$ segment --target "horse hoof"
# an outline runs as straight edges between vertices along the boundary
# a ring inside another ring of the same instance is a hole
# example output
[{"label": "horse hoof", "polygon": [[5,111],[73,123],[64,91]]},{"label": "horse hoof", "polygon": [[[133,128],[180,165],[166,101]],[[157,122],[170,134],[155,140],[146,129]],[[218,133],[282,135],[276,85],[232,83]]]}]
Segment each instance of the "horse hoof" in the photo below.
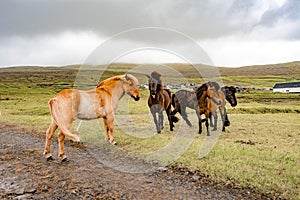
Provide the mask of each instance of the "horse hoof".
[{"label": "horse hoof", "polygon": [[49,157],[45,159],[48,161],[53,161],[54,160],[53,156],[49,156]]},{"label": "horse hoof", "polygon": [[65,158],[60,161],[62,162],[69,162],[70,161],[66,156]]},{"label": "horse hoof", "polygon": [[118,142],[114,141],[109,143],[113,144],[111,145],[117,145],[117,143]]},{"label": "horse hoof", "polygon": [[156,132],[159,134],[162,132],[160,131]]}]

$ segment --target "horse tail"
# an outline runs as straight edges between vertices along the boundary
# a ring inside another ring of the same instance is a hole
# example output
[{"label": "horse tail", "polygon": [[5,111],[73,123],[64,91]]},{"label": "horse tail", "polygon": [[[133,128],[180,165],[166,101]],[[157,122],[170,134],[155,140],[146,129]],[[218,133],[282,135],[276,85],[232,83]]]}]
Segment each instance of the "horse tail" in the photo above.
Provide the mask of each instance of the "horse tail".
[{"label": "horse tail", "polygon": [[76,134],[72,134],[68,129],[64,123],[64,121],[61,117],[61,114],[59,110],[59,107],[57,98],[51,98],[48,103],[49,105],[50,111],[50,115],[51,113],[52,118],[59,128],[60,128],[64,135],[75,141],[80,141],[80,139]]}]

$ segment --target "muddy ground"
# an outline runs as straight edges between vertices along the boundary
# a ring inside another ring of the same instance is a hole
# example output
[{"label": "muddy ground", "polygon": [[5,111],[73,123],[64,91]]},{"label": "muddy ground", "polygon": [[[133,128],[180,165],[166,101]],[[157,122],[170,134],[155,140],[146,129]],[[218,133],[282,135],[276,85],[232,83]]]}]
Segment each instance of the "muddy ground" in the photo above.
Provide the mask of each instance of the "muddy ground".
[{"label": "muddy ground", "polygon": [[[160,167],[144,173],[130,173],[116,170],[100,162],[94,155],[93,149],[88,149],[83,144],[79,145],[75,145],[71,143],[66,143],[66,151],[71,162],[63,163],[57,158],[52,161],[46,161],[42,155],[44,143],[44,136],[40,133],[27,133],[20,130],[16,131],[0,126],[0,199],[270,199],[267,197],[249,190],[219,183],[214,183],[207,177],[199,172],[190,172],[184,169],[166,168]],[[57,156],[57,143],[54,139],[51,146],[53,155]],[[106,153],[104,152],[95,152],[98,153]]]}]

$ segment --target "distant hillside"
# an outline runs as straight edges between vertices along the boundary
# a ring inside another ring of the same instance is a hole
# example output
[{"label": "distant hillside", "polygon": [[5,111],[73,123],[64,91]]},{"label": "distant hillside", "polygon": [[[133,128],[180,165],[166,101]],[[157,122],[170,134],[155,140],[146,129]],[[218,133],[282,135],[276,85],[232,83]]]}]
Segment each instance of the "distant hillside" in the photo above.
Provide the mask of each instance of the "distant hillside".
[{"label": "distant hillside", "polygon": [[[261,77],[276,76],[285,77],[289,78],[300,79],[300,61],[293,62],[276,64],[263,65],[247,66],[235,68],[227,67],[217,67],[222,77],[223,76],[241,76],[256,77],[263,76]],[[176,63],[157,64],[140,64],[118,63],[114,63],[109,66],[107,70],[115,72],[125,73],[129,71],[135,72],[134,68],[142,66],[145,73],[149,73],[154,69],[160,70],[159,66],[166,66],[172,68],[176,71],[180,73],[185,75],[185,77],[193,77],[198,74],[196,69],[192,65]],[[49,72],[58,71],[66,71],[64,70],[78,71],[80,68],[83,69],[81,65],[67,65],[69,66],[53,67],[24,66],[11,67],[7,68],[0,68],[0,72],[44,72],[51,71]],[[215,67],[206,66],[202,65],[198,65],[201,70],[209,73],[209,71],[215,71]],[[86,70],[100,70],[105,68],[102,66],[95,66],[91,67],[86,65],[84,68]],[[151,66],[151,68],[147,69],[146,65],[147,66]]]},{"label": "distant hillside", "polygon": [[249,66],[241,67],[237,68],[221,67],[218,68],[222,76],[277,76],[292,77],[298,79],[300,79],[300,60],[295,62],[284,63],[276,64],[263,65]]}]

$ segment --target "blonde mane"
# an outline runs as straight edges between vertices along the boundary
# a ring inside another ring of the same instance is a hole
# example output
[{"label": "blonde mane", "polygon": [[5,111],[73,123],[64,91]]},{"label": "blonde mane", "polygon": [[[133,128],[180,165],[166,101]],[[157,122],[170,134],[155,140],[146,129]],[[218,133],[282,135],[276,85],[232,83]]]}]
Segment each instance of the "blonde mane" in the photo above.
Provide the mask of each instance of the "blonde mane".
[{"label": "blonde mane", "polygon": [[100,82],[98,84],[96,87],[96,88],[100,88],[107,85],[110,85],[116,82],[117,81],[123,81],[130,80],[137,84],[138,84],[138,79],[132,75],[130,74],[126,74],[124,75],[120,75],[112,77],[111,77]]}]

